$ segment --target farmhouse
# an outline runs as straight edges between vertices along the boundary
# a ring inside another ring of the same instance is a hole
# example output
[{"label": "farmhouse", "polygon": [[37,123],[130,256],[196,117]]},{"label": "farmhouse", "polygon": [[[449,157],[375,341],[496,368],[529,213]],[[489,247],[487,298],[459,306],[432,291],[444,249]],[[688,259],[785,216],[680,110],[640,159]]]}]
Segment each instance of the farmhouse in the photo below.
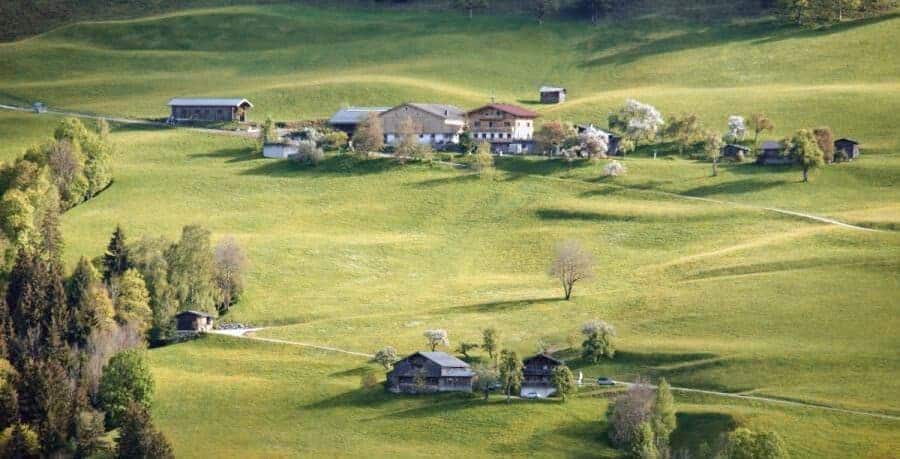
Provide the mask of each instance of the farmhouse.
[{"label": "farmhouse", "polygon": [[547,86],[543,86],[539,89],[540,97],[540,102],[543,104],[557,104],[565,102],[567,93],[566,89],[561,87]]},{"label": "farmhouse", "polygon": [[176,330],[179,332],[189,332],[187,333],[206,332],[212,330],[213,326],[213,317],[209,314],[200,311],[186,310],[175,315],[176,323]]},{"label": "farmhouse", "polygon": [[394,145],[399,143],[402,137],[401,126],[406,119],[411,119],[414,124],[414,132],[418,139],[419,143],[437,146],[449,143],[458,143],[459,137],[465,125],[465,113],[460,109],[451,105],[428,103],[405,103],[381,113],[385,138],[385,144]]},{"label": "farmhouse", "polygon": [[176,121],[247,121],[247,113],[253,106],[247,99],[239,98],[173,98],[167,103],[171,110],[171,120]]},{"label": "farmhouse", "polygon": [[536,393],[539,397],[544,398],[551,395],[556,391],[552,381],[552,374],[554,369],[564,362],[546,354],[539,354],[528,358],[523,361],[524,366],[523,371],[523,381],[521,387],[521,397],[531,393]]},{"label": "farmhouse", "polygon": [[443,352],[417,352],[395,363],[393,369],[387,375],[387,390],[394,393],[420,393],[443,392],[471,392],[474,373],[471,370],[468,364],[457,358]]},{"label": "farmhouse", "polygon": [[356,130],[357,126],[366,120],[370,113],[380,114],[390,109],[390,107],[347,107],[339,110],[330,118],[329,123],[334,129],[343,131],[350,135]]},{"label": "farmhouse", "polygon": [[726,158],[735,159],[741,156],[745,156],[750,153],[750,148],[737,144],[727,144],[722,148],[721,153],[722,157]]},{"label": "farmhouse", "polygon": [[847,160],[853,160],[859,158],[860,154],[859,142],[852,139],[846,138],[842,138],[834,141],[835,153],[842,152],[846,156]]},{"label": "farmhouse", "polygon": [[490,143],[493,151],[503,153],[512,153],[519,154],[533,151],[534,120],[541,115],[535,112],[512,104],[492,103],[470,111],[467,115],[471,132],[476,141],[486,141]]},{"label": "farmhouse", "polygon": [[762,145],[759,153],[757,157],[757,163],[763,165],[786,164],[790,164],[794,162],[792,158],[786,154],[785,147],[781,142],[775,141],[765,141]]}]

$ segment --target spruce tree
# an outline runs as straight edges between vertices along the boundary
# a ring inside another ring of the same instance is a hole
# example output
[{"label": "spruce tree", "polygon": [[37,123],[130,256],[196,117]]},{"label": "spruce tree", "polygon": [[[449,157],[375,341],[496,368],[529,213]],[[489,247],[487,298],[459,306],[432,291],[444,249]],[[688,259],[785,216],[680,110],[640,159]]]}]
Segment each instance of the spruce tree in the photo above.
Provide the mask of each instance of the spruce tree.
[{"label": "spruce tree", "polygon": [[108,284],[113,278],[122,274],[129,268],[128,251],[124,232],[118,224],[108,244],[107,250],[103,257],[104,279]]},{"label": "spruce tree", "polygon": [[123,459],[141,458],[152,459],[163,459],[174,458],[172,447],[162,433],[155,429],[147,409],[139,404],[131,403],[128,407],[117,443],[116,457]]}]

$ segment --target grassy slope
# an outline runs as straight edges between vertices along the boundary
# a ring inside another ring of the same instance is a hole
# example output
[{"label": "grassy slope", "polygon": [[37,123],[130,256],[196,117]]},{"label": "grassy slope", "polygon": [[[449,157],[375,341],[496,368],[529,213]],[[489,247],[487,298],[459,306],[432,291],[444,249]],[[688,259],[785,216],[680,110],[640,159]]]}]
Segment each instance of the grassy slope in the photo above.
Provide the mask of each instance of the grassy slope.
[{"label": "grassy slope", "polygon": [[[614,364],[582,368],[586,375],[666,375],[680,384],[762,394],[898,413],[897,307],[899,243],[897,235],[854,233],[754,210],[680,200],[617,185],[664,190],[827,213],[858,222],[887,225],[900,221],[896,181],[900,164],[891,119],[898,106],[897,62],[885,48],[897,37],[897,18],[849,25],[824,33],[770,31],[760,26],[712,27],[665,23],[652,19],[595,29],[550,23],[540,30],[526,20],[485,18],[469,23],[456,18],[268,7],[203,10],[135,21],[73,25],[34,39],[0,46],[0,93],[11,99],[42,99],[59,106],[138,116],[160,116],[172,94],[241,94],[252,98],[261,112],[285,118],[326,116],[336,105],[443,99],[470,107],[493,93],[506,100],[531,100],[537,83],[557,80],[572,88],[572,103],[543,109],[548,117],[597,120],[627,96],[638,96],[668,111],[693,109],[709,120],[763,108],[774,115],[781,135],[799,126],[827,123],[867,144],[864,161],[825,169],[810,185],[798,185],[796,171],[733,166],[711,180],[707,164],[684,160],[627,158],[630,175],[611,184],[596,180],[600,165],[581,164],[570,172],[556,162],[517,160],[502,161],[498,181],[482,181],[444,168],[397,167],[379,160],[362,166],[331,158],[316,171],[254,157],[247,141],[170,131],[117,130],[113,137],[120,146],[115,186],[65,216],[68,261],[102,252],[111,227],[121,222],[129,233],[175,236],[183,224],[200,221],[219,235],[234,234],[247,246],[252,264],[247,293],[233,319],[283,327],[265,333],[368,351],[388,343],[406,351],[420,347],[423,328],[447,327],[454,341],[475,340],[481,326],[500,326],[506,345],[528,353],[539,338],[561,342],[585,320],[600,316],[619,326],[622,352]],[[160,385],[160,421],[182,455],[200,454],[188,446],[196,438],[209,439],[213,448],[266,456],[363,451],[388,447],[403,455],[430,441],[458,454],[523,453],[523,443],[548,454],[561,447],[568,455],[610,454],[595,436],[603,426],[582,422],[601,418],[602,401],[582,400],[563,410],[553,405],[523,408],[550,419],[546,427],[520,418],[521,411],[469,406],[444,414],[428,400],[396,400],[357,393],[356,361],[265,346],[208,340],[153,352]],[[897,450],[896,423],[684,398],[697,430],[706,433],[706,420],[732,419],[777,427],[798,457],[859,456],[880,448]],[[573,303],[557,302],[558,289],[543,273],[555,241],[567,237],[581,238],[596,252],[602,268],[597,280],[579,287]],[[0,113],[2,135],[13,140],[0,147],[0,158],[8,158],[51,131],[53,118]],[[249,29],[244,40],[231,39],[226,31],[241,24]]]}]

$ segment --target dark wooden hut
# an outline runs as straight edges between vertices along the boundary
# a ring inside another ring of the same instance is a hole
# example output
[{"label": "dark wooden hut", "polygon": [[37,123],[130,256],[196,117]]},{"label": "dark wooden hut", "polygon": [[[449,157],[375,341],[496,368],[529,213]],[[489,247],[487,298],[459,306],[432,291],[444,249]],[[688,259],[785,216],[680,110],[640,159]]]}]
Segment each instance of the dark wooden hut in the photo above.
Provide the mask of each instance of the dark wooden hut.
[{"label": "dark wooden hut", "polygon": [[567,90],[563,87],[547,86],[543,86],[539,89],[540,97],[540,102],[543,104],[557,104],[565,102],[567,94]]},{"label": "dark wooden hut", "polygon": [[521,387],[521,396],[526,396],[531,393],[536,393],[538,397],[547,397],[551,395],[556,391],[552,381],[552,374],[554,369],[564,362],[546,354],[538,354],[528,358],[523,361],[523,381]]},{"label": "dark wooden hut", "polygon": [[213,326],[213,316],[207,313],[199,311],[187,310],[188,311],[183,311],[175,315],[176,325],[176,330],[179,332],[187,332],[191,333],[202,332],[206,332],[212,330]]},{"label": "dark wooden hut", "polygon": [[791,164],[795,161],[787,154],[785,146],[781,142],[775,141],[764,141],[757,156],[757,163],[763,165]]},{"label": "dark wooden hut", "polygon": [[859,142],[848,138],[842,138],[834,141],[835,152],[836,158],[838,153],[839,152],[843,152],[849,162],[860,157],[860,153]]},{"label": "dark wooden hut", "polygon": [[471,392],[474,374],[467,363],[457,358],[443,352],[417,352],[395,363],[392,370],[388,372],[386,387],[388,391],[397,393],[467,392]]}]

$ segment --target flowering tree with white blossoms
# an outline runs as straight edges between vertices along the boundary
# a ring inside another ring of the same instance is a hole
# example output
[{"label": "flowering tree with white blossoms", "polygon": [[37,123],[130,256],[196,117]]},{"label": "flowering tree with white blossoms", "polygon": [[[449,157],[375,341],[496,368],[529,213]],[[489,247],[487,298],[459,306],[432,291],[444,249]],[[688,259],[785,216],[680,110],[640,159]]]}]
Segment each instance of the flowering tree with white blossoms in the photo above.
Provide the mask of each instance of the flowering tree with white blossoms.
[{"label": "flowering tree with white blossoms", "polygon": [[603,175],[607,177],[615,177],[624,175],[628,172],[626,166],[615,160],[613,160],[604,166]]},{"label": "flowering tree with white blossoms", "polygon": [[589,128],[577,136],[580,144],[582,153],[592,158],[605,158],[608,152],[609,140],[608,134],[596,129]]},{"label": "flowering tree with white blossoms", "polygon": [[432,351],[434,351],[438,345],[442,345],[449,348],[450,344],[448,334],[446,330],[440,329],[435,329],[433,330],[426,330],[424,334]]},{"label": "flowering tree with white blossoms", "polygon": [[735,141],[742,140],[746,133],[746,126],[744,117],[737,115],[731,115],[728,120],[728,132],[725,137],[731,141]]},{"label": "flowering tree with white blossoms", "polygon": [[652,106],[633,99],[628,99],[623,107],[609,116],[609,125],[611,129],[618,129],[634,140],[647,139],[653,139],[664,124],[664,119],[659,110]]}]

